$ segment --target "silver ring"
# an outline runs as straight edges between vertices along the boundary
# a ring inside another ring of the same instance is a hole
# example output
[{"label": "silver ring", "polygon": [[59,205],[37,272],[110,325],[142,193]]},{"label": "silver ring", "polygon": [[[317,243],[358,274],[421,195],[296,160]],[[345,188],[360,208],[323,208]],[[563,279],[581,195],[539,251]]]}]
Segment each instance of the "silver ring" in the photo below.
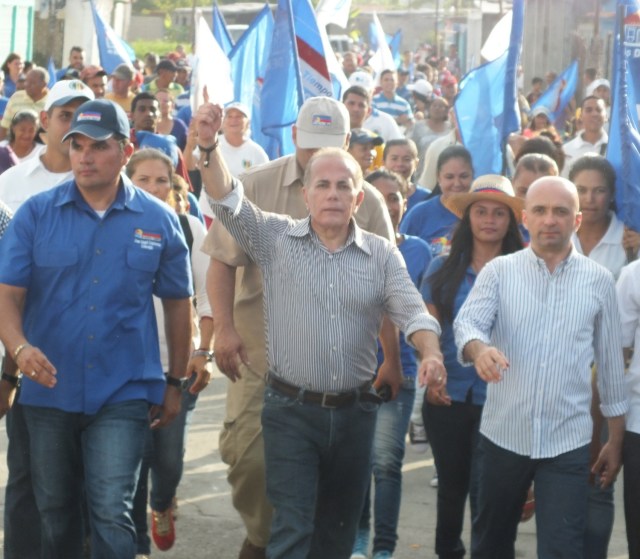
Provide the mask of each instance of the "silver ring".
[{"label": "silver ring", "polygon": [[31,377],[33,378],[37,376],[37,372],[35,370],[31,372]]}]

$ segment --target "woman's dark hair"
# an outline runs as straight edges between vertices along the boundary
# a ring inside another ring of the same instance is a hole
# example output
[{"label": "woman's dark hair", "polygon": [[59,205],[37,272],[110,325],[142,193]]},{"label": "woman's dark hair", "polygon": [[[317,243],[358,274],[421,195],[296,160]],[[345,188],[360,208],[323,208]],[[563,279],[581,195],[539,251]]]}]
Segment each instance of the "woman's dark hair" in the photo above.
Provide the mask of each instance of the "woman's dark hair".
[{"label": "woman's dark hair", "polygon": [[383,150],[383,161],[387,157],[389,150],[394,147],[400,146],[404,146],[409,147],[410,151],[416,160],[418,157],[418,150],[416,145],[414,141],[410,139],[404,138],[398,138],[387,141]]},{"label": "woman's dark hair", "polygon": [[399,185],[402,196],[406,197],[408,186],[407,181],[404,177],[397,173],[388,170],[384,168],[382,168],[374,171],[365,177],[366,181],[371,184],[380,179],[384,179],[394,181]]},{"label": "woman's dark hair", "polygon": [[440,154],[437,160],[437,168],[436,173],[439,174],[443,166],[450,160],[459,158],[464,160],[472,170],[473,174],[473,168],[472,157],[469,151],[461,145],[451,145],[444,149]]},{"label": "woman's dark hair", "polygon": [[35,126],[36,132],[35,137],[37,137],[39,125],[39,118],[37,113],[29,109],[25,109],[15,114],[12,119],[7,133],[7,139],[10,145],[15,139],[14,127],[23,122],[31,122]]},{"label": "woman's dark hair", "polygon": [[8,77],[9,73],[9,64],[15,60],[20,58],[22,57],[18,54],[14,52],[15,53],[10,53],[6,58],[4,62],[1,67],[2,70]]},{"label": "woman's dark hair", "polygon": [[565,157],[561,144],[556,144],[553,140],[543,133],[533,138],[526,140],[522,145],[515,158],[516,165],[520,159],[525,155],[531,153],[543,154],[548,156],[556,162],[559,171],[561,172],[565,162]]},{"label": "woman's dark hair", "polygon": [[594,171],[599,172],[603,179],[607,188],[610,192],[612,201],[611,200],[610,210],[616,210],[615,200],[616,186],[616,174],[615,170],[609,161],[605,157],[595,154],[587,154],[578,158],[573,164],[569,173],[569,180],[573,183],[576,176],[583,171]]},{"label": "woman's dark hair", "polygon": [[[454,322],[454,304],[457,293],[465,277],[472,260],[474,243],[470,220],[471,204],[467,207],[461,220],[453,233],[450,252],[442,267],[426,280],[431,284],[432,299],[442,322]],[[502,242],[501,255],[509,254],[521,250],[524,246],[518,225],[513,211],[509,208],[510,219],[508,229]]]}]

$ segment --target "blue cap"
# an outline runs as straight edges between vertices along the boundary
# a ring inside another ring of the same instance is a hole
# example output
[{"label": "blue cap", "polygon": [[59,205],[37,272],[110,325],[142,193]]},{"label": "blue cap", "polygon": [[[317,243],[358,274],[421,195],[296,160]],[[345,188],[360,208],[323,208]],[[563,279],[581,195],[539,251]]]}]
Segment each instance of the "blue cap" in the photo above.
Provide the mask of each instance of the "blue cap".
[{"label": "blue cap", "polygon": [[383,145],[384,141],[383,138],[371,131],[367,129],[361,128],[352,128],[351,131],[350,142],[350,146],[354,144],[362,144],[371,143],[375,146]]},{"label": "blue cap", "polygon": [[130,132],[129,122],[126,114],[120,106],[106,99],[98,99],[86,102],[79,106],[76,110],[69,130],[63,138],[63,141],[75,134],[81,134],[98,141],[106,140],[114,135],[118,135],[122,137],[129,138]]},{"label": "blue cap", "polygon": [[151,148],[159,150],[166,154],[171,160],[174,168],[176,168],[179,162],[179,149],[177,145],[176,140],[173,136],[156,134],[148,131],[136,131],[136,141],[140,149],[141,148]]}]

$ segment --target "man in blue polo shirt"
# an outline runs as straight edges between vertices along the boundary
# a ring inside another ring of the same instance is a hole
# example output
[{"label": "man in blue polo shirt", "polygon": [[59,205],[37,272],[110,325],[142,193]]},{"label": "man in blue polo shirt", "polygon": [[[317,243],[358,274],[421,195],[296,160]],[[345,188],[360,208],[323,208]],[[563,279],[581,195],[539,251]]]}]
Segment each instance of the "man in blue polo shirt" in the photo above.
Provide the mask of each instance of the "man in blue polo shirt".
[{"label": "man in blue polo shirt", "polygon": [[397,73],[393,70],[388,69],[383,71],[380,76],[380,80],[381,92],[373,97],[373,106],[377,109],[386,113],[392,116],[400,126],[407,126],[413,119],[413,114],[409,102],[397,94]]},{"label": "man in blue polo shirt", "polygon": [[[134,559],[136,533],[131,519],[132,499],[150,417],[154,428],[166,425],[178,412],[189,353],[191,281],[187,248],[176,216],[169,208],[136,188],[120,172],[134,149],[129,142],[129,125],[123,109],[108,100],[84,102],[77,110],[64,141],[70,141],[70,159],[74,179],[28,199],[17,212],[0,246],[0,338],[25,378],[20,396],[30,437],[34,490],[43,525],[42,538],[43,557],[82,558],[83,526],[81,508],[84,488],[89,511],[93,556],[114,559]],[[167,317],[170,369],[166,383],[162,373],[152,298],[154,294],[162,298]]]}]

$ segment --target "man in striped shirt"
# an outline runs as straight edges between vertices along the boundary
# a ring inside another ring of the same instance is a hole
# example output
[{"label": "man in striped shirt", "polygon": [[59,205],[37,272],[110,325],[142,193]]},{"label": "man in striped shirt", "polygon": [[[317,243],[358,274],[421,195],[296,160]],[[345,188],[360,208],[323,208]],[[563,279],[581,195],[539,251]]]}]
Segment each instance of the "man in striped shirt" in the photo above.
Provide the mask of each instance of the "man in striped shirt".
[{"label": "man in striped shirt", "polygon": [[396,93],[397,82],[397,73],[393,70],[387,69],[382,72],[380,78],[381,92],[373,97],[373,104],[375,108],[391,115],[400,126],[407,126],[413,119],[413,114],[409,102]]},{"label": "man in striped shirt", "polygon": [[[478,510],[472,529],[472,559],[513,559],[518,520],[531,482],[535,481],[538,557],[582,558],[589,474],[600,474],[603,487],[612,484],[620,468],[624,418],[628,405],[625,389],[620,323],[612,275],[605,269],[575,251],[570,236],[581,224],[577,192],[573,183],[559,177],[543,177],[532,184],[527,194],[523,220],[531,236],[530,247],[514,254],[496,258],[484,267],[453,325],[461,362],[474,364],[480,377],[490,383],[481,423]],[[609,439],[592,465],[588,446],[592,439],[591,402],[591,363],[596,362],[602,414],[609,420]]]},{"label": "man in striped shirt", "polygon": [[268,496],[275,509],[267,556],[273,559],[319,557],[349,559],[370,470],[370,457],[378,400],[370,385],[376,365],[376,341],[384,313],[402,329],[422,357],[420,368],[424,375],[440,376],[445,375],[438,343],[439,327],[437,321],[427,314],[396,247],[386,240],[361,230],[352,217],[363,199],[362,172],[354,159],[341,148],[328,148],[313,155],[307,164],[303,181],[303,194],[310,216],[299,221],[287,216],[263,212],[244,197],[242,183],[232,178],[214,146],[222,115],[221,107],[205,103],[198,111],[197,126],[203,181],[216,215],[251,259],[261,267],[264,280],[264,297],[270,370],[262,415]]}]

